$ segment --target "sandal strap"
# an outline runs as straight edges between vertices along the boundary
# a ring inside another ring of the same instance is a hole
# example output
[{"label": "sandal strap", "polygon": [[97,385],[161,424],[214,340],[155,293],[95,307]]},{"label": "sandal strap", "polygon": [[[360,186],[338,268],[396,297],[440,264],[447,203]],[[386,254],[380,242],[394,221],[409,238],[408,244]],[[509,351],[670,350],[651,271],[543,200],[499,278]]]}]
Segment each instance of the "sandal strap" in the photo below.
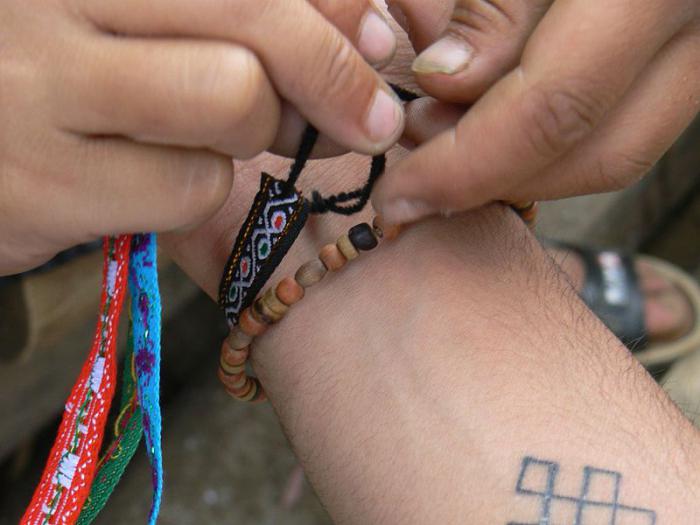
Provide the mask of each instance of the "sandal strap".
[{"label": "sandal strap", "polygon": [[584,265],[585,275],[583,287],[579,294],[583,301],[620,340],[631,350],[640,350],[647,346],[648,342],[644,311],[644,297],[639,284],[639,278],[636,271],[634,258],[628,254],[613,250],[600,250],[565,244],[561,244],[562,247],[577,253]]}]

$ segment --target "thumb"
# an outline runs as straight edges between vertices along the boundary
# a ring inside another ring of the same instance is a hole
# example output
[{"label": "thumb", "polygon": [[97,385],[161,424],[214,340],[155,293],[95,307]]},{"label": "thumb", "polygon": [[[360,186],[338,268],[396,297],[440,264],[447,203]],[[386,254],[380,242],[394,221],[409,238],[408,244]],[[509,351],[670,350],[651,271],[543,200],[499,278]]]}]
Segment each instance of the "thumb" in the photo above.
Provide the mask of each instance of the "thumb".
[{"label": "thumb", "polygon": [[[413,222],[429,215],[469,209],[482,205],[491,200],[500,200],[517,181],[512,177],[503,177],[495,164],[509,164],[508,160],[499,158],[502,154],[497,152],[496,163],[492,155],[499,144],[498,137],[503,134],[502,127],[513,126],[512,118],[507,114],[514,109],[512,105],[502,103],[510,89],[509,82],[497,85],[463,116],[457,124],[445,129],[449,121],[453,122],[461,108],[437,103],[420,102],[426,106],[419,108],[412,107],[417,101],[409,105],[407,135],[408,141],[421,145],[410,154],[389,168],[376,185],[372,200],[374,207],[388,223],[397,224]],[[431,118],[438,110],[442,116],[429,124],[420,124],[422,120]]]},{"label": "thumb", "polygon": [[544,14],[551,0],[456,0],[454,10],[441,37],[421,53],[414,62],[412,68],[422,89],[427,93],[441,100],[456,102],[470,102],[476,100],[493,84],[518,64],[528,38]]}]

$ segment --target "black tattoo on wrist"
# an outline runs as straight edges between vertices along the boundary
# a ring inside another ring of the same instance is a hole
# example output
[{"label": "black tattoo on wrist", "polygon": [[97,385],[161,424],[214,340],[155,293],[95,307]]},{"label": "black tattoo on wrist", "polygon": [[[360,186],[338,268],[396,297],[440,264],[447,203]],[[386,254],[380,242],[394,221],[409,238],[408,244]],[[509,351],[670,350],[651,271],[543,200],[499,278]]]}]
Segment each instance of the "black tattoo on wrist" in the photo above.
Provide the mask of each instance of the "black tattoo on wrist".
[{"label": "black tattoo on wrist", "polygon": [[652,510],[620,503],[622,475],[618,472],[588,466],[584,466],[580,491],[577,496],[568,496],[557,493],[556,487],[559,463],[526,456],[522,461],[520,473],[516,485],[516,493],[530,497],[536,497],[540,500],[539,515],[535,517],[535,521],[521,522],[509,522],[509,525],[560,525],[622,525],[628,523],[643,525],[656,525],[656,512]]}]

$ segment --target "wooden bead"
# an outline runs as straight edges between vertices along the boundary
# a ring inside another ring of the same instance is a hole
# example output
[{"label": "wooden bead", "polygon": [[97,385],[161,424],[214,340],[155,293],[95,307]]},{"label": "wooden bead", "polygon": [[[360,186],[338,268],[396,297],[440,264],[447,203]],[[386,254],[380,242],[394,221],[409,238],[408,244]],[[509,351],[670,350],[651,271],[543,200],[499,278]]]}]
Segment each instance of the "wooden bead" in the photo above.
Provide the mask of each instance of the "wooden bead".
[{"label": "wooden bead", "polygon": [[279,300],[284,304],[288,306],[292,306],[301,300],[304,296],[305,291],[303,287],[299,285],[295,279],[291,277],[285,277],[278,285],[276,289],[276,294]]},{"label": "wooden bead", "polygon": [[259,304],[259,299],[256,300],[251,307],[251,314],[255,320],[261,323],[268,325],[273,324],[275,321],[264,314]]},{"label": "wooden bead", "polygon": [[249,347],[253,340],[253,337],[243,332],[239,326],[234,326],[236,327],[232,328],[225,342],[234,350],[238,350],[243,349]]},{"label": "wooden bead", "polygon": [[277,322],[282,319],[288,310],[288,307],[281,302],[277,297],[273,288],[269,288],[263,295],[255,301],[254,306],[253,313],[264,322],[270,324]]},{"label": "wooden bead", "polygon": [[514,201],[506,203],[516,210],[523,210],[528,209],[533,206],[533,204],[536,202],[532,201]]},{"label": "wooden bead", "polygon": [[369,224],[365,223],[362,223],[352,227],[349,231],[348,235],[352,244],[357,250],[364,251],[368,251],[374,249],[378,244],[378,240]]},{"label": "wooden bead", "polygon": [[267,307],[273,312],[281,316],[285,315],[289,309],[289,307],[281,301],[278,297],[276,292],[274,288],[268,288],[262,296],[262,300]]},{"label": "wooden bead", "polygon": [[297,271],[295,275],[295,279],[300,286],[307,288],[316,284],[321,281],[328,271],[320,259],[314,259],[302,265]]},{"label": "wooden bead", "polygon": [[220,368],[226,375],[230,376],[234,376],[239,374],[245,372],[245,362],[235,365],[231,365],[226,362],[222,355],[220,358]]},{"label": "wooden bead", "polygon": [[256,389],[253,395],[257,392],[256,384],[253,378],[247,377],[244,384],[239,388],[228,389],[229,393],[235,397],[240,400],[245,400],[254,397],[250,395],[252,390]]},{"label": "wooden bead", "polygon": [[386,224],[381,216],[376,216],[373,221],[373,227],[377,236],[378,236],[388,241],[394,240],[400,234],[401,230],[401,225],[394,225]]},{"label": "wooden bead", "polygon": [[261,386],[257,379],[251,377],[250,384],[250,388],[247,393],[240,395],[239,398],[240,400],[245,402],[249,401],[253,401],[257,396],[259,391],[261,390]]},{"label": "wooden bead", "polygon": [[348,235],[345,234],[337,239],[336,245],[344,257],[349,261],[353,260],[359,257],[359,252],[353,245]]},{"label": "wooden bead", "polygon": [[243,393],[247,392],[251,385],[251,378],[244,375],[243,380],[238,386],[234,387],[226,385],[226,389],[229,394],[237,398]]},{"label": "wooden bead", "polygon": [[235,375],[227,375],[220,367],[217,372],[219,379],[224,386],[228,391],[238,389],[244,386],[247,379],[246,373],[242,373]]},{"label": "wooden bead", "polygon": [[518,212],[524,222],[528,223],[533,223],[537,216],[538,211],[538,207],[537,203],[533,203],[531,206],[526,209],[518,210]]},{"label": "wooden bead", "polygon": [[319,258],[323,263],[326,268],[330,271],[336,271],[342,268],[347,263],[347,259],[335,244],[327,244],[319,251]]},{"label": "wooden bead", "polygon": [[255,319],[252,314],[251,309],[248,307],[243,310],[239,320],[239,325],[242,331],[251,337],[255,337],[263,334],[266,330],[267,326],[266,324]]},{"label": "wooden bead", "polygon": [[246,347],[242,349],[234,350],[226,342],[222,345],[221,354],[221,359],[229,365],[232,366],[237,366],[246,362],[249,356],[250,347]]}]

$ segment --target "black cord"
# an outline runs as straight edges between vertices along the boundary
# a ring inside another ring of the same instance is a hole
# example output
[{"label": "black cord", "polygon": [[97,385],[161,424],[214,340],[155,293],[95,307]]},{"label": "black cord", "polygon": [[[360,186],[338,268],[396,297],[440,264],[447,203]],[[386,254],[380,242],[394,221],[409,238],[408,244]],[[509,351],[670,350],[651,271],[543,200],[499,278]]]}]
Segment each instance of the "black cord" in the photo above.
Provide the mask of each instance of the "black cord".
[{"label": "black cord", "polygon": [[[316,190],[312,194],[311,214],[322,214],[330,212],[343,215],[352,215],[361,211],[365,206],[369,200],[371,193],[376,182],[383,173],[386,165],[386,159],[385,155],[379,155],[372,158],[372,164],[369,177],[365,185],[351,192],[344,192],[324,198]],[[343,206],[341,205],[355,200],[353,204]]]},{"label": "black cord", "polygon": [[405,102],[409,102],[415,100],[420,97],[420,95],[398,85],[394,84],[390,84],[390,85],[396,94],[401,100]]},{"label": "black cord", "polygon": [[[314,214],[322,214],[330,212],[342,215],[353,215],[363,210],[369,200],[375,184],[384,172],[386,165],[386,156],[382,154],[373,157],[370,172],[366,183],[361,187],[349,192],[343,192],[323,198],[318,191],[312,191],[311,207],[310,212]],[[287,182],[288,186],[292,192],[308,160],[319,136],[318,130],[309,124],[304,133],[295,161],[291,167]],[[412,101],[420,96],[400,86],[391,84],[392,88],[400,99],[404,101]]]},{"label": "black cord", "polygon": [[301,173],[305,167],[307,162],[318,139],[319,134],[317,129],[311,125],[308,125],[305,130],[294,162],[290,170],[287,181],[288,186],[291,190],[295,186]]}]

